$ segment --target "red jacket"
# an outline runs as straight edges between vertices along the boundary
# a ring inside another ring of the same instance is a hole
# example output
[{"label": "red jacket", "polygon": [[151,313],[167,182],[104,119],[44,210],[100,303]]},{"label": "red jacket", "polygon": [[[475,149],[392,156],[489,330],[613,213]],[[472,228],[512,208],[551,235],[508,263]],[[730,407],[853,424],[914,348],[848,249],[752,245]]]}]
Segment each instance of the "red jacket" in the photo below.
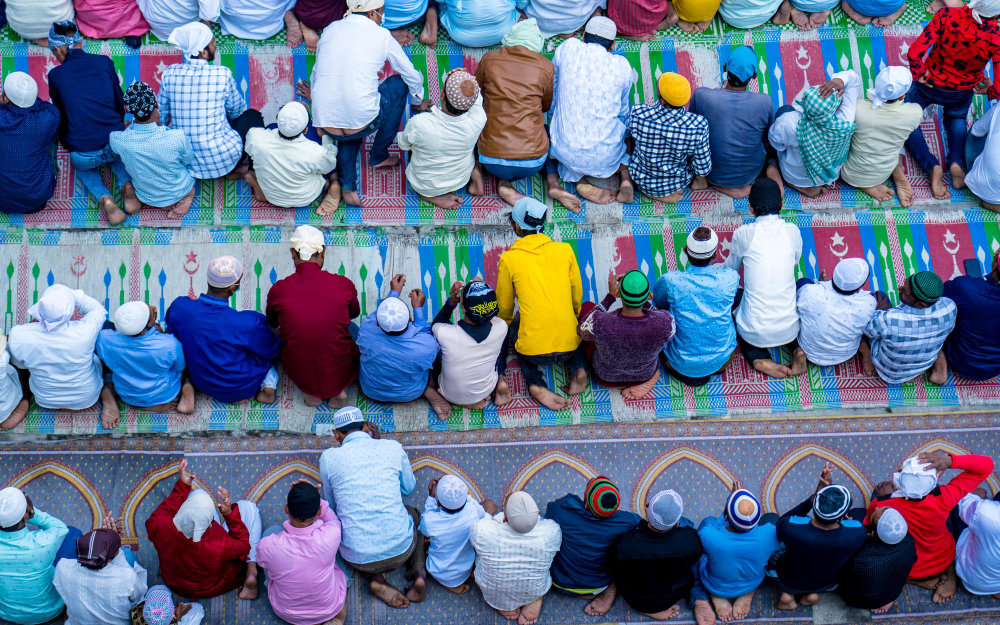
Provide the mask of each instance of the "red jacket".
[{"label": "red jacket", "polygon": [[893,498],[872,501],[868,509],[864,524],[869,524],[869,518],[875,508],[888,506],[897,510],[907,522],[909,534],[914,538],[917,550],[917,560],[910,572],[910,579],[924,579],[943,573],[955,560],[955,541],[945,524],[948,515],[962,497],[978,487],[992,472],[994,465],[992,458],[980,455],[960,455],[952,454],[953,462],[952,468],[963,470],[947,484],[938,487],[929,495],[920,500],[910,500],[903,498]]},{"label": "red jacket", "polygon": [[213,521],[198,543],[184,536],[174,525],[173,518],[191,491],[190,486],[178,480],[170,494],[156,509],[145,523],[148,536],[159,556],[160,574],[168,587],[181,596],[197,598],[211,598],[242,586],[246,571],[246,560],[250,550],[249,533],[240,516],[238,507],[234,504],[231,512],[225,519],[229,530],[228,534],[219,523]]},{"label": "red jacket", "polygon": [[[995,65],[1000,64],[1000,23],[994,18],[983,18],[982,24],[975,22],[968,5],[956,8],[946,7],[937,12],[918,38],[910,45],[907,55],[914,83],[927,72],[926,80],[933,86],[949,90],[968,91],[984,80],[984,68],[992,59]],[[998,99],[998,85],[993,85],[986,96],[990,99]]]}]

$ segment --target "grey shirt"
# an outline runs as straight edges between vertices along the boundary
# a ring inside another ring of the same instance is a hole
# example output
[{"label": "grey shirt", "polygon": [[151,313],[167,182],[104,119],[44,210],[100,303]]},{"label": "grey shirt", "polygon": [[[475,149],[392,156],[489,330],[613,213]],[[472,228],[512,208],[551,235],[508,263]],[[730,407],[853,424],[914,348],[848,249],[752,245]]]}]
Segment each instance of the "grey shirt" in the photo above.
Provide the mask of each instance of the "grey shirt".
[{"label": "grey shirt", "polygon": [[774,120],[774,113],[771,100],[767,95],[747,91],[741,92],[718,88],[701,88],[695,89],[688,111],[704,116],[708,121],[710,130],[709,139],[713,167],[707,178],[710,184],[727,188],[740,187],[752,184],[760,174],[765,164],[765,146],[767,142],[767,133]]}]

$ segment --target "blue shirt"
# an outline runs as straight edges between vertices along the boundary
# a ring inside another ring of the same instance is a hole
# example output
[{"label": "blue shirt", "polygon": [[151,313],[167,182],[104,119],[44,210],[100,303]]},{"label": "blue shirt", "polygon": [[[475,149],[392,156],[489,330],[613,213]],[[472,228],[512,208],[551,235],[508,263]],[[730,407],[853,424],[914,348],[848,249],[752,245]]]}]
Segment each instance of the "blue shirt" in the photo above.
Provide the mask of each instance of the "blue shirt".
[{"label": "blue shirt", "polygon": [[102,330],[97,337],[96,353],[112,372],[112,381],[119,396],[128,404],[138,407],[149,407],[170,402],[176,399],[181,389],[181,375],[185,368],[184,352],[180,343],[174,336],[150,328],[142,336],[128,336],[111,329]]},{"label": "blue shirt", "polygon": [[54,559],[68,533],[65,523],[36,508],[34,516],[28,522],[41,529],[32,532],[26,527],[15,532],[0,532],[0,620],[32,625],[46,622],[58,616],[64,607],[64,602],[53,585]]},{"label": "blue shirt", "polygon": [[391,30],[395,30],[410,24],[423,17],[426,13],[429,4],[428,0],[395,0],[384,6],[384,13],[382,27]]},{"label": "blue shirt", "polygon": [[511,28],[516,24],[520,16],[516,0],[438,0],[441,23],[447,31],[450,38],[461,45],[471,47],[485,47],[497,45]]},{"label": "blue shirt", "polygon": [[672,369],[687,377],[704,377],[718,372],[727,362],[736,346],[736,332],[732,317],[732,306],[739,283],[739,275],[735,270],[723,267],[720,263],[702,267],[690,266],[686,271],[671,271],[661,276],[654,286],[654,304],[660,309],[669,309],[674,318],[675,334],[663,350]]},{"label": "blue shirt", "polygon": [[[377,325],[376,318],[377,311],[372,313],[362,321],[356,341],[360,351],[360,366],[359,381],[362,390],[367,397],[382,402],[409,402],[421,397],[427,385],[429,374],[440,348],[425,320],[425,312],[423,308],[413,310],[414,321],[410,323],[402,334],[395,336],[388,335]],[[390,291],[389,297],[399,297],[395,291]]]},{"label": "blue shirt", "polygon": [[709,137],[712,167],[707,179],[710,184],[728,188],[742,187],[753,183],[761,173],[764,167],[768,131],[774,120],[774,111],[770,97],[766,94],[717,88],[702,87],[694,90],[688,111],[704,116],[711,130]]},{"label": "blue shirt", "polygon": [[559,551],[556,555],[550,571],[553,584],[561,588],[571,590],[601,590],[613,581],[607,565],[610,548],[619,536],[636,528],[641,518],[636,513],[620,510],[606,518],[599,518],[586,508],[583,501],[576,494],[568,494],[547,504],[544,517],[559,524],[562,534],[562,541]]},{"label": "blue shirt", "polygon": [[404,507],[402,497],[411,493],[416,484],[408,456],[398,441],[373,438],[365,432],[356,431],[347,435],[340,446],[324,451],[319,460],[319,470],[323,495],[340,518],[342,526],[340,554],[346,561],[357,564],[364,564],[394,557],[404,553],[412,543],[414,535],[413,519]]},{"label": "blue shirt", "polygon": [[12,104],[0,104],[0,189],[4,190],[0,196],[0,211],[9,214],[21,214],[42,210],[55,191],[57,169],[54,158],[54,143],[61,115],[54,105],[37,98],[32,107],[22,108]]},{"label": "blue shirt", "polygon": [[133,123],[123,131],[110,133],[109,141],[112,151],[119,155],[131,177],[138,199],[150,206],[163,208],[171,206],[185,197],[194,185],[194,179],[187,169],[193,158],[192,149],[184,131],[172,129],[153,123]]},{"label": "blue shirt", "polygon": [[487,514],[480,503],[469,495],[463,509],[456,512],[449,512],[440,507],[435,497],[427,496],[419,527],[419,531],[430,540],[426,561],[427,571],[441,584],[448,587],[457,587],[467,580],[474,567],[476,553],[470,541],[471,528],[479,519],[486,518]]},{"label": "blue shirt", "polygon": [[64,146],[71,152],[89,152],[101,150],[107,146],[110,133],[124,129],[123,121],[125,113],[123,93],[114,64],[110,58],[104,55],[90,54],[81,49],[70,48],[64,63],[53,68],[48,75],[50,98],[61,114],[59,137]]},{"label": "blue shirt", "polygon": [[955,372],[967,378],[978,381],[987,380],[1000,375],[1000,338],[996,331],[996,324],[1000,316],[1000,286],[991,276],[986,279],[961,276],[944,283],[944,296],[956,303],[958,312],[955,327],[945,342],[945,354],[949,363]]},{"label": "blue shirt", "polygon": [[728,530],[728,524],[722,516],[705,518],[701,523],[698,530],[703,549],[703,554],[698,565],[700,582],[711,594],[719,597],[732,598],[750,593],[761,584],[765,576],[765,567],[770,557],[778,547],[775,524],[760,524],[748,532],[733,532]]},{"label": "blue shirt", "polygon": [[222,402],[233,403],[254,397],[271,366],[271,361],[280,356],[281,340],[269,327],[263,314],[253,311],[238,311],[230,307],[227,300],[203,294],[195,301],[183,295],[175,299],[166,312],[166,322],[170,333],[177,337],[182,345],[192,382],[197,389]]},{"label": "blue shirt", "polygon": [[808,499],[783,514],[777,524],[777,538],[786,548],[776,563],[775,567],[778,580],[787,588],[804,593],[821,592],[835,584],[840,570],[849,559],[866,542],[867,534],[861,522],[851,519],[843,519],[837,529],[825,530],[812,525],[809,513],[812,508],[812,499]]}]

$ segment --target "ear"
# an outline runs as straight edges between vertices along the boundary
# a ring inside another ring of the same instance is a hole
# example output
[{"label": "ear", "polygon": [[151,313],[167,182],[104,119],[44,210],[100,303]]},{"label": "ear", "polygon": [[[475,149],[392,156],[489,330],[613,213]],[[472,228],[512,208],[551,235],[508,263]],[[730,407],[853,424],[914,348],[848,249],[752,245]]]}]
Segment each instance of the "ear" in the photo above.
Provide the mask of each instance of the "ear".
[{"label": "ear", "polygon": [[287,502],[284,506],[284,512],[288,515],[290,514],[288,505]]}]

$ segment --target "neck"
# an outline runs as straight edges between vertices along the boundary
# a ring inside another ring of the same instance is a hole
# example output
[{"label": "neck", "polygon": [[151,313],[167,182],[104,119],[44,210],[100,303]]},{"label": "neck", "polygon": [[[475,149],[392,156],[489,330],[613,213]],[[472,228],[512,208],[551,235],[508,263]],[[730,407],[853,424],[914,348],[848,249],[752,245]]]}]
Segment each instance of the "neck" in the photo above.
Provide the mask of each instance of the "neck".
[{"label": "neck", "polygon": [[621,315],[628,317],[640,317],[644,315],[643,307],[623,306]]},{"label": "neck", "polygon": [[814,517],[810,522],[813,526],[819,529],[826,531],[837,529],[841,526],[839,522],[827,525],[822,524],[818,522]]},{"label": "neck", "polygon": [[292,527],[299,528],[305,528],[310,526],[314,523],[311,520],[307,521],[301,521],[295,518],[289,517],[289,522]]},{"label": "neck", "polygon": [[730,84],[727,79],[722,86],[723,89],[738,92],[746,92],[748,85],[745,85],[741,87],[737,87]]}]

